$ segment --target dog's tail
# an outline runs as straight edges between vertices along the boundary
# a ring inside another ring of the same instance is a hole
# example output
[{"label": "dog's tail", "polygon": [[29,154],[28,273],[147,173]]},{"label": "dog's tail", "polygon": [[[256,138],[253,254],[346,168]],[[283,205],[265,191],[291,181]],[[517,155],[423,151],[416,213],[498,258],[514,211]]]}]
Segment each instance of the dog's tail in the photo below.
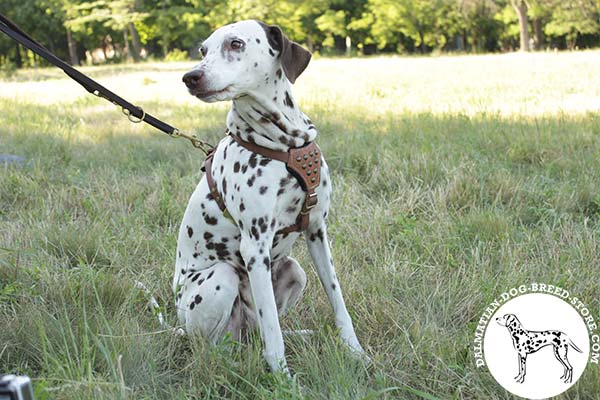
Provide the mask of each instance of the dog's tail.
[{"label": "dog's tail", "polygon": [[176,328],[170,325],[166,322],[161,308],[156,299],[152,294],[148,288],[141,282],[136,280],[135,282],[135,286],[143,291],[149,298],[149,306],[157,318],[162,329],[167,330],[172,330],[174,334],[182,336],[185,335],[185,331],[181,328]]},{"label": "dog's tail", "polygon": [[569,345],[578,352],[581,353],[583,353],[583,351],[578,348],[569,337]]}]

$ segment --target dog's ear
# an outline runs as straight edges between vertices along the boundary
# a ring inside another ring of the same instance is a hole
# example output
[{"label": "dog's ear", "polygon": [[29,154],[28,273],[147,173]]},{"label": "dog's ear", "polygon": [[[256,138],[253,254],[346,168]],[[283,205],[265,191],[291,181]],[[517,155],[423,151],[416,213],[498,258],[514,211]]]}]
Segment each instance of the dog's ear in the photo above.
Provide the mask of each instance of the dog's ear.
[{"label": "dog's ear", "polygon": [[279,51],[279,55],[283,69],[290,82],[294,83],[297,78],[306,68],[312,56],[310,52],[302,47],[298,44],[288,39],[283,33],[279,26],[262,24],[267,36],[269,43],[275,50]]}]

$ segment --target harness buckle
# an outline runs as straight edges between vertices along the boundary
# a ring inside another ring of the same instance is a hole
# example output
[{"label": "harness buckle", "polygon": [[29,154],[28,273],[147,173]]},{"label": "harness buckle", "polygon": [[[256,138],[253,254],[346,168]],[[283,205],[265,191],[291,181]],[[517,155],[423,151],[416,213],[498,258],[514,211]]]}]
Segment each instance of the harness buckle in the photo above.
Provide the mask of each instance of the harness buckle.
[{"label": "harness buckle", "polygon": [[308,194],[304,203],[303,210],[302,208],[301,214],[304,215],[308,214],[313,208],[315,208],[318,203],[317,192],[313,192]]}]

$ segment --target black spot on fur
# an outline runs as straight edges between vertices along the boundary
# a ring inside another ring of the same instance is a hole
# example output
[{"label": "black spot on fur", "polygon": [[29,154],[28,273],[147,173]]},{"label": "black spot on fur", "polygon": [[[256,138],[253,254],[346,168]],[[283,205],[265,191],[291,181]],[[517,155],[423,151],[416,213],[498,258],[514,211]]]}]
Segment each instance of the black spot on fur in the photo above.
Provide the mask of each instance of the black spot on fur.
[{"label": "black spot on fur", "polygon": [[294,108],[294,105],[290,95],[289,92],[286,91],[285,93],[285,97],[284,104],[289,107],[292,108]]},{"label": "black spot on fur", "polygon": [[275,54],[271,48],[270,47],[268,51],[271,56],[275,57]]},{"label": "black spot on fur", "polygon": [[248,260],[247,270],[250,271],[251,271],[254,264],[255,264],[256,260],[254,257],[251,257],[249,261]]},{"label": "black spot on fur", "polygon": [[252,175],[247,181],[248,186],[251,187],[253,186],[254,180],[255,182],[256,176],[254,175]]},{"label": "black spot on fur", "polygon": [[256,43],[260,44],[261,42],[259,38],[254,39],[256,40]]},{"label": "black spot on fur", "polygon": [[258,158],[257,153],[255,153],[253,152],[249,159],[249,163],[248,163],[251,168],[255,168],[257,165]]},{"label": "black spot on fur", "polygon": [[313,233],[311,234],[309,239],[314,242],[317,238],[321,241],[325,240],[324,239],[324,234],[322,230],[321,229],[317,229],[319,230],[315,233]]},{"label": "black spot on fur", "polygon": [[261,186],[259,190],[259,192],[262,196],[263,195],[267,192],[268,188],[267,186]]},{"label": "black spot on fur", "polygon": [[235,162],[235,165],[234,163],[233,169],[234,173],[238,173],[240,169],[240,164],[239,162]]},{"label": "black spot on fur", "polygon": [[208,275],[206,279],[208,280],[209,279],[213,276],[214,272],[214,271],[215,270],[211,271],[209,275]]},{"label": "black spot on fur", "polygon": [[213,236],[213,234],[209,232],[205,232],[203,236],[206,241],[210,240]]},{"label": "black spot on fur", "polygon": [[264,257],[263,262],[263,263],[267,269],[268,270],[269,270],[271,266],[269,257]]},{"label": "black spot on fur", "polygon": [[332,283],[331,288],[332,286],[332,290],[336,290],[336,284],[334,283]]},{"label": "black spot on fur", "polygon": [[189,237],[191,238],[193,235],[193,229],[189,226],[187,226],[187,232]]},{"label": "black spot on fur", "polygon": [[216,225],[218,220],[217,219],[216,217],[213,217],[206,215],[204,217],[205,222],[209,225]]},{"label": "black spot on fur", "polygon": [[215,288],[216,291],[219,291],[220,289],[220,285],[217,285]]},{"label": "black spot on fur", "polygon": [[219,257],[222,259],[224,259],[228,257],[230,253],[229,252],[225,243],[216,243],[215,246],[215,248],[217,252],[218,257]]},{"label": "black spot on fur", "polygon": [[263,313],[262,309],[259,309],[259,315],[262,319]]},{"label": "black spot on fur", "polygon": [[280,67],[276,72],[277,77],[280,79],[282,78],[282,71]]},{"label": "black spot on fur", "polygon": [[196,304],[200,304],[201,303],[203,299],[200,295],[196,295],[194,301]]},{"label": "black spot on fur", "polygon": [[243,264],[243,259],[240,251],[238,249],[235,253],[235,255],[237,259],[237,261],[241,264]]},{"label": "black spot on fur", "polygon": [[265,158],[264,158],[259,162],[260,166],[264,166],[268,165],[271,161],[271,159]]},{"label": "black spot on fur", "polygon": [[243,202],[241,202],[239,208],[240,212],[243,212],[245,210],[245,206]]},{"label": "black spot on fur", "polygon": [[265,233],[267,230],[267,223],[263,217],[259,218],[258,225],[260,228],[261,233]]}]

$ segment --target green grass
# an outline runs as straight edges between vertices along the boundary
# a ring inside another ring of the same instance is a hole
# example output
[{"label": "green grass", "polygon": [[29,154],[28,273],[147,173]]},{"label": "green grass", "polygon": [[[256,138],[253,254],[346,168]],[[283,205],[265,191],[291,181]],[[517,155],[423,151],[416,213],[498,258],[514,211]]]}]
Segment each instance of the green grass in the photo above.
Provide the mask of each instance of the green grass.
[{"label": "green grass", "polygon": [[[50,70],[20,72],[0,85],[0,150],[29,159],[23,168],[0,166],[0,370],[32,375],[38,399],[220,399],[352,399],[373,398],[512,399],[486,371],[475,369],[471,349],[475,326],[487,303],[512,286],[537,281],[563,286],[586,301],[596,319],[600,318],[600,138],[598,52],[427,58],[387,58],[315,61],[298,81],[295,94],[302,107],[320,129],[319,142],[328,159],[335,185],[329,231],[339,276],[358,336],[374,362],[368,367],[350,357],[338,341],[330,308],[302,242],[293,251],[310,277],[302,304],[281,322],[285,329],[314,329],[313,338],[286,338],[287,359],[296,376],[293,381],[267,373],[256,336],[247,346],[227,341],[213,349],[199,338],[180,338],[160,331],[156,319],[146,307],[147,299],[134,285],[136,278],[146,283],[164,306],[168,321],[175,323],[171,286],[178,226],[188,199],[200,177],[201,153],[148,127],[129,124],[119,111]],[[147,111],[215,143],[223,133],[226,105],[205,105],[186,95],[179,78],[191,63],[87,69],[111,88],[144,106]],[[596,399],[600,390],[600,369],[589,367],[580,380],[562,399]]]}]

